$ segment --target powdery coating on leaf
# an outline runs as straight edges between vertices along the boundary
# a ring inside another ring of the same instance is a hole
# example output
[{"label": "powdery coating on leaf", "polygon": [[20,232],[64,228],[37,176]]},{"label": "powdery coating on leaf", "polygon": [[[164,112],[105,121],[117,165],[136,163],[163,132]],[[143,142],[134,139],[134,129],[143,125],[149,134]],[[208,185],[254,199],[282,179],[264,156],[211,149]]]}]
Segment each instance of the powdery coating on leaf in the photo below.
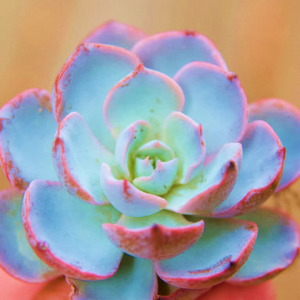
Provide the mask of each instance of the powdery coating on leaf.
[{"label": "powdery coating on leaf", "polygon": [[164,120],[171,112],[183,110],[184,102],[184,95],[178,84],[172,79],[164,74],[145,68],[141,63],[133,72],[115,85],[109,92],[103,106],[103,114],[105,122],[115,138],[117,137],[122,130],[135,121],[141,119],[150,123],[153,131],[153,139],[160,139],[161,130]]},{"label": "powdery coating on leaf", "polygon": [[258,225],[259,233],[256,243],[250,257],[243,267],[229,280],[229,283],[243,285],[249,285],[258,284],[271,279],[288,267],[294,262],[299,253],[300,243],[299,227],[296,221],[291,218],[291,216],[273,208],[261,208],[249,214],[241,216],[240,219],[253,221]]},{"label": "powdery coating on leaf", "polygon": [[57,169],[57,173],[61,175],[60,176],[61,180],[66,187],[67,189],[71,190],[72,194],[76,195],[79,198],[85,201],[93,203],[93,198],[87,191],[83,190],[79,183],[76,181],[70,172],[67,165],[65,155],[65,149],[63,140],[57,137],[56,136],[53,147],[53,151],[56,155],[55,161],[56,160],[61,162],[61,166],[56,165]]},{"label": "powdery coating on leaf", "polygon": [[58,182],[52,182],[39,180],[35,180],[30,185],[26,191],[24,197],[22,212],[24,229],[29,243],[37,256],[54,269],[65,275],[84,280],[102,280],[113,276],[117,270],[123,253],[109,242],[101,227],[102,223],[112,222],[116,222],[121,214],[111,206],[95,206],[84,202],[69,195],[61,186]]},{"label": "powdery coating on leaf", "polygon": [[155,300],[157,293],[157,277],[154,269],[153,264],[150,260],[142,259],[124,255],[117,273],[112,277],[105,280],[97,281],[82,281],[69,278],[67,279],[72,288],[72,292],[70,295],[70,299],[75,300],[109,300],[114,299],[131,300],[135,299],[140,300]]},{"label": "powdery coating on leaf", "polygon": [[40,89],[29,89],[19,94],[3,106],[0,111],[0,158],[3,171],[12,186],[22,193],[25,190],[29,182],[37,178],[55,180],[57,179],[52,163],[51,154],[51,145],[55,131],[57,126],[52,114],[50,102],[50,96],[47,91]]},{"label": "powdery coating on leaf", "polygon": [[101,112],[106,95],[115,84],[133,70],[140,62],[139,58],[133,53],[129,51],[119,47],[97,44],[80,44],[67,61],[58,75],[56,79],[52,95],[52,102],[53,108],[57,122],[60,122],[65,116],[74,111],[81,114],[94,134],[104,146],[113,151],[115,142],[109,131],[106,127]]},{"label": "powdery coating on leaf", "polygon": [[118,222],[118,224],[103,224],[102,227],[112,243],[124,251],[131,255],[152,260],[160,260],[174,257],[186,250],[196,242],[200,237],[204,229],[204,222],[202,221],[193,224],[193,223],[187,221],[180,215],[166,211],[162,211],[158,213],[142,219],[123,216]]},{"label": "powdery coating on leaf", "polygon": [[185,184],[197,176],[202,168],[205,158],[206,150],[202,125],[195,122],[187,116],[179,112],[172,112],[166,119],[163,129],[163,140],[171,147],[175,154],[179,159],[178,183]]},{"label": "powdery coating on leaf", "polygon": [[195,61],[186,65],[175,74],[174,79],[181,87],[186,97],[185,105],[183,109],[183,113],[202,125],[205,134],[206,150],[207,156],[216,154],[225,143],[235,142],[239,142],[245,131],[248,120],[248,111],[247,98],[238,78],[230,73],[217,66],[208,63]]},{"label": "powdery coating on leaf", "polygon": [[22,195],[12,188],[1,190],[0,195],[0,265],[7,273],[16,278],[26,282],[45,282],[59,276],[59,273],[50,268],[41,261],[34,253],[28,243],[25,234],[22,223],[21,210]]},{"label": "powdery coating on leaf", "polygon": [[95,137],[81,116],[77,113],[71,113],[60,122],[54,141],[52,152],[53,152],[53,162],[55,166],[61,182],[71,195],[76,196],[81,199],[96,205],[107,204],[108,203],[101,189],[99,176],[101,163],[105,162],[109,163],[113,161],[113,154],[103,147]]},{"label": "powdery coating on leaf", "polygon": [[274,193],[281,179],[283,171],[286,150],[283,147],[278,137],[272,128],[265,121],[256,121],[249,124],[246,132],[241,142],[243,147],[244,154],[242,167],[236,183],[232,192],[212,213],[212,217],[229,217],[250,212],[256,209]]},{"label": "powdery coating on leaf", "polygon": [[147,68],[153,69],[163,73],[171,77],[173,77],[178,70],[188,63],[195,61],[203,61],[217,65],[226,70],[228,69],[220,53],[212,41],[205,36],[194,31],[170,31],[149,36],[139,42],[133,47],[132,51],[138,55]]},{"label": "powdery coating on leaf", "polygon": [[103,163],[101,166],[100,177],[101,186],[104,193],[109,202],[118,210],[126,215],[136,217],[142,217],[150,215],[155,213],[159,211],[167,206],[167,202],[162,198],[155,195],[150,194],[142,192],[133,185],[126,179],[122,180],[118,180],[114,178],[110,168],[107,164]]},{"label": "powdery coating on leaf", "polygon": [[230,278],[234,274],[239,270],[249,257],[254,246],[258,230],[257,226],[254,223],[231,219],[224,220],[204,219],[205,225],[205,230],[200,239],[186,251],[179,255],[171,259],[155,262],[155,268],[160,278],[168,283],[182,288],[193,289],[201,289],[208,288]]},{"label": "powdery coating on leaf", "polygon": [[299,133],[300,125],[300,110],[291,104],[283,100],[274,98],[267,99],[263,99],[250,104],[249,107],[249,121],[262,120],[266,121],[274,130],[279,137],[283,145],[287,151],[283,175],[276,192],[278,192],[290,186],[300,175],[300,154],[299,150],[300,144],[300,137]]},{"label": "powdery coating on leaf", "polygon": [[224,145],[214,159],[204,166],[204,168],[198,176],[187,184],[174,186],[165,198],[168,203],[167,209],[180,213],[187,214],[211,215],[211,212],[226,199],[234,187],[242,162],[242,146],[238,143],[230,143]]},{"label": "powdery coating on leaf", "polygon": [[95,43],[112,45],[124,48],[130,50],[135,43],[147,36],[143,31],[136,27],[118,22],[113,21],[109,21],[94,29],[83,41],[83,43]]}]

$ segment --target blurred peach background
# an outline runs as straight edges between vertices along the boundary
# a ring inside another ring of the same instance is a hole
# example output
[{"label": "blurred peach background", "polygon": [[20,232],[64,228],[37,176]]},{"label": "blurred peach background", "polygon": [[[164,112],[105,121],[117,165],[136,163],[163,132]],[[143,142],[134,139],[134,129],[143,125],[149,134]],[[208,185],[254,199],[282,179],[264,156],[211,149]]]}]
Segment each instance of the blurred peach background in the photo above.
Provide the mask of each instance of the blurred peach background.
[{"label": "blurred peach background", "polygon": [[[149,34],[170,30],[193,29],[205,34],[215,42],[231,70],[238,74],[250,102],[266,97],[276,97],[285,99],[300,108],[300,86],[299,82],[300,54],[300,36],[299,32],[300,22],[300,1],[294,0],[201,0],[105,0],[0,0],[1,9],[0,16],[0,30],[1,34],[0,47],[0,100],[2,105],[23,90],[33,87],[45,88],[50,91],[56,76],[62,65],[83,37],[96,26],[108,20],[113,19],[139,27]],[[300,291],[297,285],[300,279],[300,265],[297,261],[293,266],[275,279],[279,300],[289,299],[293,300],[300,299]],[[300,205],[296,195],[300,193],[300,182],[298,181],[290,190],[268,201],[267,205],[276,205],[290,212],[300,221]],[[8,181],[0,174],[0,188],[9,187]]]}]

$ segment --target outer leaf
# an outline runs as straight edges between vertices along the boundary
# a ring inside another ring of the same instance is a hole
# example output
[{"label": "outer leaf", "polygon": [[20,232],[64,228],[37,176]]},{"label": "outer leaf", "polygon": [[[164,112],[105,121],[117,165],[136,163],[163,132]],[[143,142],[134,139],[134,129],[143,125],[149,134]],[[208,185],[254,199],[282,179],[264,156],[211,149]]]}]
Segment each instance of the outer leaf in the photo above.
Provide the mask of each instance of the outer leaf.
[{"label": "outer leaf", "polygon": [[202,221],[195,223],[188,222],[183,216],[169,211],[164,210],[150,216],[141,218],[134,218],[123,215],[117,224],[103,224],[103,228],[111,242],[129,254],[139,257],[154,260],[168,259],[180,254],[194,244],[198,240],[202,233],[204,228],[204,222]]},{"label": "outer leaf", "polygon": [[141,30],[132,26],[114,21],[108,21],[98,27],[94,30],[84,39],[83,43],[95,43],[112,45],[124,48],[130,50],[136,42],[148,36]]},{"label": "outer leaf", "polygon": [[34,253],[27,241],[22,223],[21,210],[21,205],[22,195],[17,192],[14,189],[10,188],[0,192],[0,264],[3,269],[14,277],[27,282],[41,282],[53,279],[55,277],[59,276],[59,273],[45,265]]},{"label": "outer leaf", "polygon": [[101,281],[83,281],[67,278],[73,290],[70,299],[75,300],[109,300],[114,299],[131,300],[136,299],[151,300],[156,298],[157,290],[157,279],[153,264],[151,261],[143,259],[135,258],[125,255],[116,274],[111,278]]},{"label": "outer leaf", "polygon": [[241,142],[243,147],[243,162],[241,170],[233,190],[229,196],[213,211],[212,216],[219,217],[228,217],[246,213],[254,210],[270,197],[276,189],[281,179],[285,157],[285,148],[283,148],[278,137],[271,127],[265,121],[255,121],[248,125],[247,131]]},{"label": "outer leaf", "polygon": [[41,179],[58,180],[52,163],[51,152],[51,146],[57,126],[52,114],[50,100],[50,96],[47,91],[39,89],[30,89],[21,93],[11,100],[0,109],[0,157],[1,163],[4,173],[12,186],[21,192],[23,192],[31,181],[38,178]]},{"label": "outer leaf", "polygon": [[230,143],[224,145],[214,159],[204,166],[204,168],[196,178],[184,185],[179,185],[173,186],[170,192],[165,197],[168,203],[167,209],[184,214],[190,214],[211,215],[211,212],[226,199],[234,187],[242,161],[242,146],[238,143]]},{"label": "outer leaf", "polygon": [[120,180],[115,179],[112,173],[110,168],[107,164],[103,163],[101,166],[101,170],[100,179],[102,189],[109,202],[117,209],[124,214],[135,217],[142,217],[150,215],[155,213],[159,211],[167,206],[167,202],[162,198],[155,195],[150,194],[143,192],[138,189],[133,185],[126,179]]},{"label": "outer leaf", "polygon": [[138,55],[147,68],[153,69],[168,75],[168,76],[173,77],[176,72],[185,65],[194,61],[203,61],[217,65],[224,69],[228,69],[221,55],[212,41],[205,36],[193,31],[170,31],[153,35],[146,38],[137,43],[133,48],[132,51]]},{"label": "outer leaf", "polygon": [[104,101],[107,94],[114,84],[120,80],[134,69],[140,62],[137,56],[127,50],[118,47],[96,44],[80,44],[67,61],[60,72],[56,80],[53,91],[52,98],[56,120],[59,122],[67,115],[72,112],[77,112],[81,114],[94,134],[104,146],[113,152],[115,142],[109,131],[106,127],[101,113]]},{"label": "outer leaf", "polygon": [[253,248],[257,234],[258,229],[255,223],[231,219],[223,220],[205,219],[205,230],[201,238],[191,247],[183,253],[171,259],[155,262],[155,268],[160,278],[168,283],[182,288],[193,289],[202,289],[210,287],[230,278],[233,274],[237,272],[247,260]]},{"label": "outer leaf", "polygon": [[181,110],[184,104],[184,95],[177,83],[167,76],[156,71],[144,68],[143,64],[140,64],[135,70],[112,88],[108,94],[103,107],[103,114],[107,125],[116,138],[122,130],[135,121],[141,119],[150,123],[153,130],[155,139],[159,139],[163,123],[165,119],[172,111]]},{"label": "outer leaf", "polygon": [[23,211],[23,221],[25,230],[29,243],[37,255],[50,266],[66,275],[81,279],[90,280],[98,280],[105,279],[114,275],[118,268],[123,253],[117,248],[111,244],[102,230],[101,225],[107,222],[116,222],[121,214],[111,206],[95,206],[80,200],[69,195],[59,183],[39,180],[35,180],[29,186],[24,196]]},{"label": "outer leaf", "polygon": [[186,100],[183,113],[190,117],[196,122],[202,124],[205,135],[206,149],[207,155],[217,153],[224,143],[238,142],[242,137],[246,128],[248,119],[247,106],[247,99],[243,89],[241,86],[236,74],[226,71],[219,67],[203,62],[193,62],[183,67],[173,78],[179,84],[185,94]]},{"label": "outer leaf", "polygon": [[300,154],[299,150],[300,146],[300,137],[299,133],[300,125],[300,110],[291,104],[283,100],[272,98],[270,99],[263,99],[249,105],[249,121],[262,120],[266,121],[274,130],[279,137],[284,147],[286,148],[287,152],[282,178],[276,191],[277,192],[287,187],[295,181],[300,176]]},{"label": "outer leaf", "polygon": [[113,162],[113,154],[100,144],[91,131],[81,116],[77,113],[71,113],[60,122],[58,130],[55,137],[53,148],[53,158],[56,169],[61,182],[66,188],[70,194],[81,199],[89,202],[93,204],[108,204],[108,202],[102,191],[100,184],[100,167],[103,162],[109,163]]},{"label": "outer leaf", "polygon": [[251,213],[240,217],[240,219],[252,221],[258,225],[259,231],[258,237],[252,253],[245,265],[229,280],[230,283],[237,284],[257,284],[263,282],[272,278],[285,269],[295,260],[299,252],[300,244],[299,227],[296,222],[289,216],[277,210],[268,208],[261,208]]}]

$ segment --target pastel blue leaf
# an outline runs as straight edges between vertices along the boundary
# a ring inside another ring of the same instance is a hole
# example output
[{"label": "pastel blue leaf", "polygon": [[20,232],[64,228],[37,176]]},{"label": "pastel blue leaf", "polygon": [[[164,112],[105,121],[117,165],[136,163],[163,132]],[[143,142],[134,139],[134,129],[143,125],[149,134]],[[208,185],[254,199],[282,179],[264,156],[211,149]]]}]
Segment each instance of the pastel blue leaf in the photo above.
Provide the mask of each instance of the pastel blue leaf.
[{"label": "pastel blue leaf", "polygon": [[291,104],[281,99],[269,98],[271,99],[263,99],[255,102],[249,105],[249,121],[262,120],[266,121],[274,130],[279,137],[283,145],[286,149],[286,156],[283,174],[276,192],[288,187],[291,184],[300,176],[300,137],[299,133],[300,127],[300,110]]},{"label": "pastel blue leaf", "polygon": [[112,243],[123,250],[125,252],[136,257],[154,260],[154,261],[171,258],[176,256],[187,250],[191,246],[199,239],[203,232],[204,228],[204,222],[201,221],[194,223],[188,221],[180,214],[165,210],[159,212],[146,217],[130,217],[123,214],[116,224],[107,223],[102,225],[104,231],[107,235]]},{"label": "pastel blue leaf", "polygon": [[161,162],[159,159],[157,162],[156,168],[150,176],[138,177],[133,180],[133,184],[138,188],[148,193],[156,195],[163,195],[167,193],[170,189],[177,175],[178,165],[178,159],[176,158],[166,162]]},{"label": "pastel blue leaf", "polygon": [[207,155],[216,153],[221,148],[223,144],[233,142],[238,142],[242,137],[246,128],[248,119],[247,106],[247,99],[243,89],[240,84],[240,82],[234,73],[229,72],[211,64],[200,62],[193,62],[183,67],[173,78],[179,84],[185,94],[186,100],[185,105],[183,109],[183,113],[202,125],[205,135],[206,149]]},{"label": "pastel blue leaf", "polygon": [[166,209],[185,214],[189,214],[210,215],[213,210],[227,198],[235,185],[242,162],[242,146],[238,143],[230,143],[224,145],[216,156],[208,163],[204,167],[198,176],[186,184],[173,186],[169,193],[164,196],[168,204]]},{"label": "pastel blue leaf", "polygon": [[179,255],[173,258],[155,262],[155,268],[161,279],[172,285],[183,288],[190,289],[203,289],[217,284],[229,278],[239,270],[248,258],[253,248],[256,238],[258,229],[254,223],[245,221],[230,219],[224,220],[204,219],[205,225],[205,229],[200,239],[186,251]]},{"label": "pastel blue leaf", "polygon": [[56,119],[59,122],[67,115],[72,112],[77,112],[81,114],[94,134],[104,146],[113,152],[115,142],[110,132],[105,124],[102,114],[102,109],[106,96],[111,88],[120,80],[132,71],[140,62],[139,58],[130,51],[118,47],[96,44],[80,44],[67,61],[60,72],[56,80],[52,95],[53,107]]},{"label": "pastel blue leaf", "polygon": [[246,215],[239,217],[239,219],[247,220],[255,222],[257,225],[259,230],[258,237],[253,250],[249,258],[245,264],[229,281],[238,284],[257,284],[272,278],[289,266],[296,258],[299,252],[300,245],[299,228],[296,221],[287,215],[274,209],[268,208],[261,208]]},{"label": "pastel blue leaf", "polygon": [[150,300],[155,299],[157,292],[157,279],[154,267],[152,261],[144,259],[131,257],[133,256],[124,255],[117,273],[112,277],[108,279],[100,281],[82,281],[71,278],[67,278],[73,288],[73,292],[71,295],[70,299],[75,300],[112,300],[110,299],[131,300],[137,299]]},{"label": "pastel blue leaf", "polygon": [[11,100],[0,109],[0,156],[2,168],[11,185],[21,192],[25,190],[28,185],[32,180],[37,179],[58,180],[52,162],[51,148],[57,125],[52,113],[50,101],[50,96],[47,91],[39,89],[30,89],[21,93]]},{"label": "pastel blue leaf", "polygon": [[143,67],[141,63],[132,73],[119,82],[109,91],[103,107],[103,113],[105,121],[116,139],[122,130],[137,120],[144,120],[150,123],[153,133],[153,139],[160,139],[161,129],[164,121],[167,116],[174,111],[179,111],[183,108],[184,102],[184,95],[180,87],[174,80],[163,74]]},{"label": "pastel blue leaf", "polygon": [[117,225],[121,225],[126,227],[126,228],[134,230],[139,229],[146,228],[154,224],[158,224],[163,225],[167,227],[177,228],[180,227],[182,228],[187,225],[191,225],[191,224],[195,225],[197,223],[192,223],[189,221],[181,214],[166,210],[162,210],[162,211],[156,213],[145,217],[140,218],[125,216],[127,215],[122,215],[116,224]]},{"label": "pastel blue leaf", "polygon": [[243,161],[240,173],[233,189],[229,196],[212,212],[212,216],[219,217],[229,217],[249,212],[257,208],[273,194],[279,183],[282,175],[285,157],[285,150],[276,134],[273,130],[270,125],[263,121],[256,121],[249,124],[241,143],[243,148]]},{"label": "pastel blue leaf", "polygon": [[115,223],[120,218],[120,213],[110,205],[98,206],[92,205],[81,200],[71,196],[58,182],[35,180],[30,185],[26,191],[24,196],[23,207],[23,222],[26,233],[29,238],[29,243],[37,255],[47,264],[65,275],[84,280],[101,280],[113,276],[117,270],[123,253],[109,241],[102,229],[102,224],[109,222]]},{"label": "pastel blue leaf", "polygon": [[93,43],[106,44],[121,47],[130,50],[136,42],[148,36],[141,30],[132,26],[125,24],[113,21],[108,21],[98,27],[94,30],[84,39],[83,43]]},{"label": "pastel blue leaf", "polygon": [[149,36],[139,42],[133,47],[132,51],[138,55],[147,68],[153,69],[163,73],[171,77],[173,77],[178,70],[188,63],[195,61],[202,61],[214,64],[224,69],[228,69],[221,55],[212,41],[205,36],[194,31],[170,31]]},{"label": "pastel blue leaf", "polygon": [[55,271],[43,263],[35,254],[28,243],[26,237],[22,222],[21,209],[22,195],[17,192],[14,189],[10,188],[0,192],[0,266],[7,272],[16,278],[20,279],[27,282],[41,282],[49,280],[60,275]]},{"label": "pastel blue leaf", "polygon": [[179,112],[173,112],[166,119],[163,129],[163,139],[171,148],[174,152],[176,157],[179,159],[179,169],[177,182],[184,184],[196,177],[201,171],[204,161],[206,152],[204,140],[204,136],[201,124],[198,124],[187,116]]},{"label": "pastel blue leaf", "polygon": [[100,167],[103,162],[112,163],[114,159],[113,154],[102,145],[93,134],[82,117],[82,116],[77,113],[71,113],[60,122],[59,127],[54,140],[53,153],[53,161],[57,171],[58,176],[61,182],[66,188],[70,194],[81,199],[97,205],[108,204],[100,185]]},{"label": "pastel blue leaf", "polygon": [[162,198],[158,196],[151,194],[146,193],[142,191],[137,188],[131,183],[126,179],[120,180],[116,179],[113,175],[110,168],[107,164],[103,163],[101,166],[100,177],[100,181],[102,189],[108,201],[120,212],[129,216],[136,217],[142,217],[150,215],[155,213],[159,211],[167,206],[167,202]]}]

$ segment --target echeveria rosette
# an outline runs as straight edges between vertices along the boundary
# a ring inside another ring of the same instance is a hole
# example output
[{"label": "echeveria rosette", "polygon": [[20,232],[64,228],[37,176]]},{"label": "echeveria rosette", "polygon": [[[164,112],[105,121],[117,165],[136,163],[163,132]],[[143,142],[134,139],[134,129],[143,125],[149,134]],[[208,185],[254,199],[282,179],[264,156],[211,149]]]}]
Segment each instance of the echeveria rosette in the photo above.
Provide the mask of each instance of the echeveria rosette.
[{"label": "echeveria rosette", "polygon": [[[66,276],[73,291],[72,299],[153,299],[157,296],[157,274],[164,281],[179,288],[176,292],[161,299],[197,299],[211,287],[226,280],[233,284],[251,284],[270,279],[291,264],[298,253],[299,245],[298,226],[288,215],[260,207],[276,189],[282,190],[299,176],[300,169],[297,133],[300,127],[300,112],[284,100],[268,99],[249,105],[250,123],[246,96],[236,75],[228,70],[223,58],[210,40],[195,32],[166,32],[147,37],[143,32],[130,26],[113,22],[109,22],[92,32],[76,49],[58,74],[51,97],[46,91],[38,89],[27,90],[10,101],[1,109],[0,156],[2,169],[13,187],[0,193],[0,264],[7,272],[24,281],[35,282],[49,280],[62,274]],[[267,254],[272,248],[272,258]]]}]

